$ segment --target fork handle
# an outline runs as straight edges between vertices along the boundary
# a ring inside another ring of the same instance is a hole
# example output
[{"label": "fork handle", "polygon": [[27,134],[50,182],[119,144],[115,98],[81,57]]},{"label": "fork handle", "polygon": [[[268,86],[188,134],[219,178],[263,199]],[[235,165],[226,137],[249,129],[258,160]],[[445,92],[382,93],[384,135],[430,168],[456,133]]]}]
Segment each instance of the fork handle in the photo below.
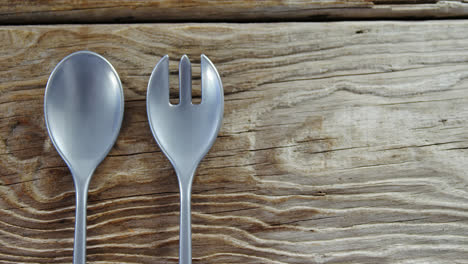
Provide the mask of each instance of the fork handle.
[{"label": "fork handle", "polygon": [[191,229],[191,184],[180,184],[180,224],[179,247],[179,264],[192,264],[192,249],[191,244],[192,240]]}]

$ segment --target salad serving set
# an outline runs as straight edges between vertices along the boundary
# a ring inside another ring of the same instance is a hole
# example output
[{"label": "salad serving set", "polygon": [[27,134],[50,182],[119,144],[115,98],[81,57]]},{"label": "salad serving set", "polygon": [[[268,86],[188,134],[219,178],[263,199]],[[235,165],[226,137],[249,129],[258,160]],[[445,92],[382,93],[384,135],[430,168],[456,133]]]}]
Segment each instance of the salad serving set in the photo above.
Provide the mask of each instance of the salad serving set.
[{"label": "salad serving set", "polygon": [[[71,171],[75,187],[76,197],[75,231],[73,257],[73,264],[86,264],[86,211],[88,187],[94,171],[107,155],[117,139],[123,119],[124,107],[124,94],[120,79],[114,68],[104,57],[89,51],[78,51],[64,58],[53,70],[47,83],[44,100],[44,112],[47,129],[53,144]],[[196,169],[215,141],[222,123],[224,107],[224,94],[221,79],[214,65],[205,55],[201,55],[201,77],[202,99],[200,104],[192,104],[191,63],[185,54],[181,59],[179,65],[179,102],[176,106],[169,102],[169,58],[166,54],[158,63],[153,70],[148,83],[146,102],[148,120],[153,135],[160,148],[172,164],[177,175],[180,193],[179,264],[188,264],[192,263],[191,250],[191,194],[192,184]]]}]

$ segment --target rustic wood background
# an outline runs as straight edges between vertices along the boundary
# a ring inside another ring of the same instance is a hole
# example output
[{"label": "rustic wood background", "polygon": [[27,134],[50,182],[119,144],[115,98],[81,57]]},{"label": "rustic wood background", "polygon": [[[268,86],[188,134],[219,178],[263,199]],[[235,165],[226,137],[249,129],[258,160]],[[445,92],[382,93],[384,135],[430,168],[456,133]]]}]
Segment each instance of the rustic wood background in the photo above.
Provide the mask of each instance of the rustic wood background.
[{"label": "rustic wood background", "polygon": [[0,5],[0,24],[62,23],[101,23],[136,22],[162,22],[217,21],[246,22],[271,21],[311,21],[357,19],[403,19],[468,18],[468,0],[314,0],[245,0],[229,1],[207,0],[137,0],[133,1],[123,0],[25,0],[21,1],[3,0],[6,4]]},{"label": "rustic wood background", "polygon": [[[88,210],[88,263],[178,263],[178,184],[171,165],[156,145],[147,123],[145,100],[147,82],[154,66],[164,54],[170,55],[172,97],[177,98],[177,61],[186,52],[193,62],[195,97],[200,97],[199,56],[203,52],[213,61],[221,75],[225,91],[225,117],[219,138],[197,171],[192,197],[193,223],[193,263],[204,263],[468,263],[468,50],[468,20],[436,20],[420,22],[389,21],[298,23],[214,23],[0,26],[0,263],[71,263],[74,226],[74,189],[70,172],[52,145],[46,131],[43,115],[43,94],[50,72],[61,59],[72,52],[85,49],[100,53],[114,65],[122,81],[125,93],[125,114],[123,127],[115,147],[96,172],[90,186]],[[28,12],[51,12],[55,6],[35,6],[33,1],[22,12],[9,2],[0,8],[1,12],[19,13],[18,19]],[[7,19],[0,15],[0,21],[18,23],[12,15]],[[466,5],[459,1],[443,4]],[[97,8],[96,17],[104,10]]]}]

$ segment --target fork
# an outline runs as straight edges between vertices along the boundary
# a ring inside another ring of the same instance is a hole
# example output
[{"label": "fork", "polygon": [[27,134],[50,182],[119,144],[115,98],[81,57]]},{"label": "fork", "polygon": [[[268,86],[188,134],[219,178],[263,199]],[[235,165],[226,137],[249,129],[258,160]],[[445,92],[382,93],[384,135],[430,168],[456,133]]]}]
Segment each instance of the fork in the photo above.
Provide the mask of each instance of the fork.
[{"label": "fork", "polygon": [[151,131],[160,148],[170,161],[177,175],[180,193],[180,223],[179,246],[179,264],[192,264],[191,239],[191,194],[192,184],[196,169],[213,144],[218,134],[222,121],[224,109],[224,94],[221,79],[214,65],[205,55],[201,55],[201,75],[202,99],[200,104],[192,104],[192,83],[191,63],[185,54],[181,59],[179,65],[179,102],[176,106],[169,102],[169,58],[167,54],[158,63],[153,70],[148,84],[147,97],[147,112]]}]

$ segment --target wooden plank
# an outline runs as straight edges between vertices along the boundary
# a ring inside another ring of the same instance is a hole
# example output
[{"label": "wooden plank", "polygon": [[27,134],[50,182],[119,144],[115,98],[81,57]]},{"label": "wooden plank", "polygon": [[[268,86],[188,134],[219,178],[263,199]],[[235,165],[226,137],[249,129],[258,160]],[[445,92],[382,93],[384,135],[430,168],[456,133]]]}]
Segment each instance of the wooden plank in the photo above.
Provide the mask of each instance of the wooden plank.
[{"label": "wooden plank", "polygon": [[193,263],[467,263],[468,255],[468,67],[468,20],[420,22],[367,22],[259,24],[170,24],[0,27],[0,263],[71,263],[74,211],[74,193],[71,175],[47,136],[43,116],[43,95],[48,76],[56,64],[71,52],[86,49],[100,53],[114,65],[122,80],[126,99],[124,123],[116,145],[95,173],[90,189],[88,215],[88,263],[178,263],[178,185],[171,166],[152,138],[146,117],[145,102],[146,85],[153,67],[164,53],[170,55],[172,95],[177,85],[177,60],[186,52],[193,61],[195,95],[199,97],[199,54],[204,53],[212,59],[221,74],[225,91],[225,117],[219,138],[199,168],[193,188]]},{"label": "wooden plank", "polygon": [[233,22],[250,21],[315,21],[361,19],[420,19],[443,18],[468,18],[468,0],[345,0],[319,0],[315,1],[297,0],[293,1],[279,0],[253,1],[225,1],[203,0],[177,1],[164,0],[136,1],[116,0],[104,1],[100,0],[58,1],[40,1],[30,0],[22,1],[6,0],[0,7],[0,24],[43,24],[66,23],[104,23],[127,22],[162,22],[229,21]]}]

